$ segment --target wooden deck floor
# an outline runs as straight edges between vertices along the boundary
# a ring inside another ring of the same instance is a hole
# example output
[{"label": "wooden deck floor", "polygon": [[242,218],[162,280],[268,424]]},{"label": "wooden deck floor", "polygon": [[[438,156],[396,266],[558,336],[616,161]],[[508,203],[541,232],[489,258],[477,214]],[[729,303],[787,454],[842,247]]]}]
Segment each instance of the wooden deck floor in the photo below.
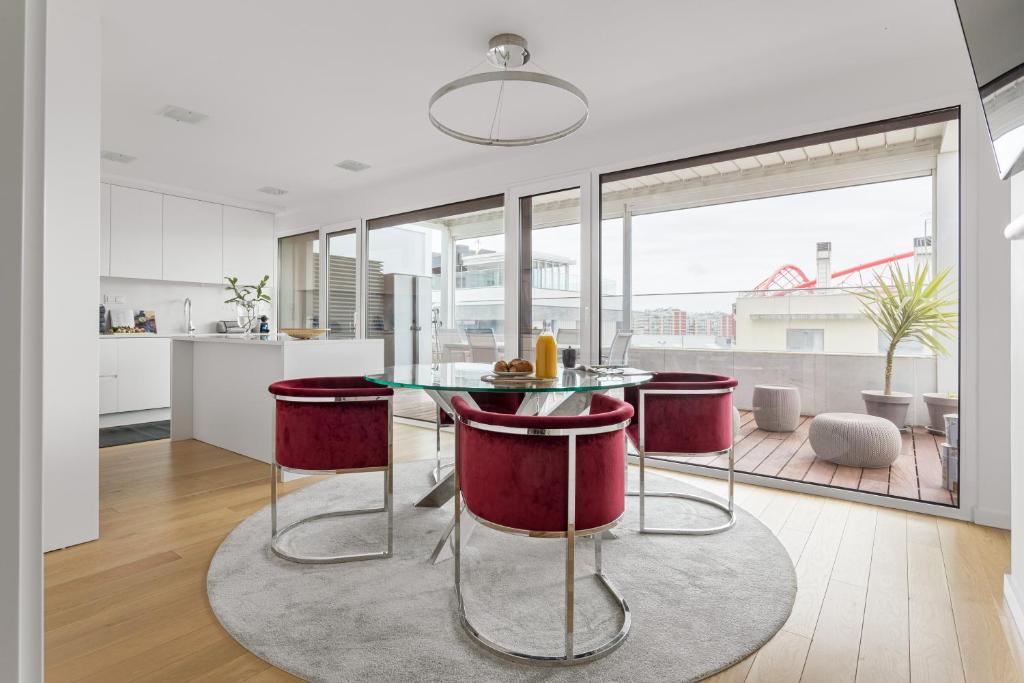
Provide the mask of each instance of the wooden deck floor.
[{"label": "wooden deck floor", "polygon": [[[838,466],[816,456],[808,440],[810,417],[803,417],[797,430],[789,434],[762,431],[756,428],[751,411],[741,411],[742,422],[735,453],[737,471],[790,480],[861,491],[953,506],[958,504],[957,497],[943,488],[938,449],[942,439],[929,434],[923,427],[915,427],[912,432],[904,434],[901,454],[892,467],[883,469],[869,469]],[[435,404],[420,390],[397,390],[394,411],[397,416],[434,422]],[[678,458],[679,461],[722,469],[727,468],[727,459],[722,457],[712,460],[705,458]]]},{"label": "wooden deck floor", "polygon": [[[742,422],[735,452],[735,467],[737,471],[779,478],[948,505],[957,505],[956,496],[943,488],[938,449],[941,438],[931,435],[922,427],[914,427],[912,431],[903,434],[902,452],[892,467],[875,469],[838,466],[816,456],[808,440],[810,417],[803,417],[797,430],[791,433],[768,432],[757,429],[752,413],[741,411]],[[713,459],[703,458],[681,458],[681,460],[723,469],[727,468],[727,457]]]}]

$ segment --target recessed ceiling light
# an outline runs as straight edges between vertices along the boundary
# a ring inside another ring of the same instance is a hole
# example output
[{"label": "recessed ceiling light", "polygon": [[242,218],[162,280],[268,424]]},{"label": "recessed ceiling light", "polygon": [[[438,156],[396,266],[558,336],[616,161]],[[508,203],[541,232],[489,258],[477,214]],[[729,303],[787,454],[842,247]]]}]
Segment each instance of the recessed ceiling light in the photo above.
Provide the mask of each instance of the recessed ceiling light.
[{"label": "recessed ceiling light", "polygon": [[206,120],[208,116],[198,112],[173,105],[168,105],[159,110],[158,114],[165,117],[181,123],[196,124]]},{"label": "recessed ceiling light", "polygon": [[288,193],[288,191],[284,189],[271,186],[265,186],[257,189],[257,191],[268,194],[278,196],[283,195]]},{"label": "recessed ceiling light", "polygon": [[347,159],[335,164],[335,166],[342,169],[354,172],[360,172],[369,168],[370,168],[370,165],[356,160]]},{"label": "recessed ceiling light", "polygon": [[137,157],[121,153],[108,150],[101,150],[101,158],[111,161],[121,163],[130,163],[136,160]]}]

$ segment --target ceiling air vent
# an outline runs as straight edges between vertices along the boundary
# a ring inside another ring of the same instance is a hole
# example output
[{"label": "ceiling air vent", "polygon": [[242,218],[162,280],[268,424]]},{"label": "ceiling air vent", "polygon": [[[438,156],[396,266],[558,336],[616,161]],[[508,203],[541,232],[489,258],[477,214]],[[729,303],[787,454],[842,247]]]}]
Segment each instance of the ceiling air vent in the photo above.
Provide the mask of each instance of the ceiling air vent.
[{"label": "ceiling air vent", "polygon": [[160,115],[181,123],[196,124],[200,123],[206,120],[208,116],[204,114],[173,105],[167,105],[158,112]]},{"label": "ceiling air vent", "polygon": [[264,186],[256,190],[266,194],[277,196],[283,195],[288,193],[288,191],[284,189],[271,186]]},{"label": "ceiling air vent", "polygon": [[101,158],[107,160],[120,163],[130,163],[136,160],[137,157],[121,153],[108,150],[101,150]]},{"label": "ceiling air vent", "polygon": [[360,172],[370,168],[370,165],[356,160],[347,159],[335,164],[335,166],[344,170],[355,172]]}]

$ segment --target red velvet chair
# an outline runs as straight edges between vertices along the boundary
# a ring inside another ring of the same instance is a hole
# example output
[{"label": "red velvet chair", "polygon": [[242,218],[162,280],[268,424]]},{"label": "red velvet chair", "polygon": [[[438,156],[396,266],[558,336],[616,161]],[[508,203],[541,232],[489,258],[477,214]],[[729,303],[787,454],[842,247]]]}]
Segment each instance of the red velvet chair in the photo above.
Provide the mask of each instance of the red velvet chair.
[{"label": "red velvet chair", "polygon": [[[602,657],[618,647],[627,637],[632,619],[626,602],[604,575],[601,564],[601,532],[614,526],[624,512],[625,476],[625,449],[624,430],[633,414],[631,406],[608,396],[594,395],[589,414],[569,417],[511,415],[476,410],[458,396],[451,402],[457,414],[454,526],[455,586],[461,623],[469,635],[491,652],[516,661],[552,664],[573,664]],[[539,537],[566,538],[564,656],[530,654],[511,650],[485,637],[467,619],[461,588],[461,516],[464,499],[466,512],[482,524],[503,532]],[[573,647],[575,542],[577,536],[593,536],[595,547],[595,574],[620,607],[624,619],[618,633],[599,646],[577,654]]]},{"label": "red velvet chair", "polygon": [[[640,499],[640,533],[699,535],[719,533],[735,525],[734,493],[733,392],[738,383],[736,379],[721,375],[688,373],[656,373],[651,381],[639,387],[627,388],[623,398],[634,407],[635,416],[627,431],[628,437],[639,452],[640,472],[640,491],[629,495],[638,495]],[[645,491],[645,459],[648,455],[663,458],[687,456],[716,456],[729,455],[727,505],[708,497],[684,493]],[[710,505],[728,514],[728,521],[716,526],[692,528],[647,527],[645,520],[645,501],[646,497],[666,497],[690,500]]]},{"label": "red velvet chair", "polygon": [[[486,411],[499,413],[514,414],[518,409],[524,398],[524,394],[520,392],[468,392],[480,408]],[[436,409],[435,426],[436,443],[435,458],[435,465],[431,472],[432,477],[435,484],[441,480],[443,471],[453,466],[455,462],[444,462],[441,458],[441,427],[454,426],[454,419],[444,410],[439,405]]]},{"label": "red velvet chair", "polygon": [[[331,563],[390,557],[393,543],[392,389],[370,383],[360,377],[325,377],[279,381],[269,386],[269,391],[276,399],[275,422],[275,451],[271,482],[271,550],[281,558],[302,563]],[[298,520],[278,530],[277,519],[278,497],[277,488],[280,471],[310,474],[341,474],[355,472],[382,472],[384,476],[384,498],[383,507],[326,512]],[[326,518],[381,512],[387,515],[386,550],[372,553],[310,557],[292,554],[282,549],[279,543],[286,533],[305,523]]]}]

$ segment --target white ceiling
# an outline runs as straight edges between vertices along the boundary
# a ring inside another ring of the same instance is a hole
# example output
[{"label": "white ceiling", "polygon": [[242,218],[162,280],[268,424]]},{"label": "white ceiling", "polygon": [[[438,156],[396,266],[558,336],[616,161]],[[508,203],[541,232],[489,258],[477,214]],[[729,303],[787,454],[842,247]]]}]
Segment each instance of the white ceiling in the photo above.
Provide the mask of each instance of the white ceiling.
[{"label": "white ceiling", "polygon": [[[426,117],[426,103],[433,90],[478,64],[490,35],[507,31],[525,35],[539,66],[580,86],[591,99],[591,120],[573,137],[545,146],[595,144],[605,137],[705,105],[756,106],[759,98],[788,90],[805,97],[817,87],[861,70],[899,63],[925,64],[951,51],[948,17],[935,22],[935,0],[773,0],[646,0],[640,4],[613,0],[526,0],[513,3],[475,0],[345,2],[316,0],[286,3],[279,0],[103,0],[103,148],[139,158],[129,165],[103,160],[103,173],[222,196],[292,207],[459,165],[479,165],[539,153],[540,148],[510,150],[478,147],[447,138],[432,128]],[[210,118],[194,127],[157,116],[158,109],[171,104],[202,112]],[[367,162],[372,168],[356,175],[333,167],[344,158]],[[268,185],[290,190],[276,199],[255,190]]]}]

